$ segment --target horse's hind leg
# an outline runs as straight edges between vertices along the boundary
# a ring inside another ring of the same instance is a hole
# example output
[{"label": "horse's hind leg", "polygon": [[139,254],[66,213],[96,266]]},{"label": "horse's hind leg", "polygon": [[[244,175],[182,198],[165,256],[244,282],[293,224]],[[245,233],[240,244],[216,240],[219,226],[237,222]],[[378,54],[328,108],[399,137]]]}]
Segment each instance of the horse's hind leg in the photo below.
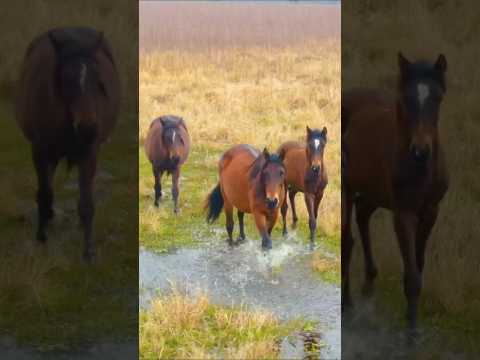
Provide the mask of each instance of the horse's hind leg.
[{"label": "horse's hind leg", "polygon": [[92,147],[88,151],[88,153],[86,157],[79,162],[79,184],[80,196],[78,204],[78,210],[80,219],[84,232],[84,259],[89,262],[94,260],[95,256],[95,245],[92,233],[92,223],[95,211],[94,206],[93,194],[94,180],[96,171],[97,157],[97,149]]},{"label": "horse's hind leg", "polygon": [[406,317],[410,331],[416,329],[417,311],[419,298],[421,290],[421,278],[416,259],[415,239],[417,230],[418,218],[415,213],[407,212],[401,212],[397,211],[394,215],[394,224],[404,264],[404,292],[407,299],[407,310]]},{"label": "horse's hind leg", "polygon": [[179,210],[178,206],[179,188],[179,184],[180,170],[178,167],[173,171],[172,176],[172,196],[174,204],[174,213],[178,215]]},{"label": "horse's hind leg", "polygon": [[418,268],[421,274],[423,273],[424,263],[424,258],[426,246],[429,237],[432,229],[436,221],[438,213],[438,205],[432,205],[425,208],[419,216],[419,222],[417,230],[416,239],[416,259]]},{"label": "horse's hind leg", "polygon": [[295,202],[295,198],[296,192],[292,190],[289,190],[289,198],[291,206],[292,212],[292,229],[295,229],[297,224],[298,219],[296,211]]},{"label": "horse's hind leg", "polygon": [[348,194],[345,194],[344,201],[342,201],[342,214],[345,216],[342,218],[341,245],[341,268],[342,290],[342,302],[341,304],[342,312],[352,306],[352,303],[350,291],[350,286],[349,269],[354,240],[351,231],[351,218],[353,202],[351,198]]},{"label": "horse's hind leg", "polygon": [[238,241],[244,241],[246,237],[245,238],[244,225],[244,212],[241,212],[239,209],[238,214],[239,226],[240,232],[239,236]]},{"label": "horse's hind leg", "polygon": [[160,200],[162,196],[161,183],[162,172],[153,166],[152,168],[155,181],[154,188],[155,194],[155,198],[154,205],[158,207],[159,205],[159,200]]},{"label": "horse's hind leg", "polygon": [[371,295],[373,291],[373,287],[374,281],[377,275],[377,269],[374,262],[371,249],[371,245],[369,227],[369,223],[371,216],[376,209],[376,207],[365,202],[362,198],[358,198],[355,202],[356,214],[356,219],[359,230],[363,248],[365,267],[365,282],[362,290],[365,295]]},{"label": "horse's hind leg", "polygon": [[49,161],[47,155],[36,149],[33,149],[32,154],[38,182],[37,198],[38,210],[38,219],[37,240],[43,242],[47,241],[46,230],[49,221],[54,217],[53,204],[53,194],[52,183],[54,172],[56,167],[57,161]]},{"label": "horse's hind leg", "polygon": [[233,231],[234,227],[233,212],[233,206],[225,200],[224,205],[224,209],[226,217],[226,228],[228,236],[227,243],[228,241],[229,245],[233,245]]}]

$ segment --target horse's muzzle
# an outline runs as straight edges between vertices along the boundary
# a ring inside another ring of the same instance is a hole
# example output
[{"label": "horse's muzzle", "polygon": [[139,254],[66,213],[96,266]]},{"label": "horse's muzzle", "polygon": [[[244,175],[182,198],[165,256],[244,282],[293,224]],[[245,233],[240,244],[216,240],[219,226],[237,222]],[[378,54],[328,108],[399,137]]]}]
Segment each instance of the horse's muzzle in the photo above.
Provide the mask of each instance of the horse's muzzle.
[{"label": "horse's muzzle", "polygon": [[418,146],[413,146],[411,149],[411,155],[414,161],[419,164],[423,164],[427,162],[429,160],[431,152],[429,147],[427,146],[422,147]]},{"label": "horse's muzzle", "polygon": [[266,204],[268,209],[273,210],[278,206],[278,199],[276,198],[270,199],[272,198],[267,198],[266,200]]},{"label": "horse's muzzle", "polygon": [[317,174],[320,172],[320,166],[318,165],[312,165],[312,167],[311,168],[314,173]]}]

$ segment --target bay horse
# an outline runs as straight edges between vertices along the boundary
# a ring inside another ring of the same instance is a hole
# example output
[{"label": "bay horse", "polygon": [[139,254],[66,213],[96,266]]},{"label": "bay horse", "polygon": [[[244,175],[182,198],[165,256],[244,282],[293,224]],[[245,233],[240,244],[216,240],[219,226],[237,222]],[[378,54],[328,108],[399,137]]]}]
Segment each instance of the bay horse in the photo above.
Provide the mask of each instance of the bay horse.
[{"label": "bay horse", "polygon": [[178,116],[166,115],[153,120],[150,126],[145,143],[145,149],[147,157],[152,165],[152,169],[155,181],[154,189],[155,193],[154,205],[158,207],[162,195],[161,180],[164,171],[168,174],[172,175],[172,196],[174,204],[174,213],[178,214],[179,210],[178,206],[179,188],[180,169],[187,159],[189,154],[190,140],[189,134],[184,120]]},{"label": "bay horse", "polygon": [[105,142],[113,130],[117,121],[120,102],[120,80],[110,45],[101,32],[87,27],[67,27],[53,29],[35,38],[30,44],[26,52],[21,70],[16,97],[16,120],[26,138],[31,143],[32,157],[38,180],[37,202],[38,206],[38,220],[37,239],[45,243],[47,239],[46,231],[49,221],[54,217],[52,184],[56,168],[61,159],[66,157],[69,167],[78,166],[80,198],[78,204],[78,211],[84,234],[84,259],[90,261],[95,259],[95,247],[92,229],[94,210],[93,188],[100,145]]},{"label": "bay horse", "polygon": [[[293,228],[295,228],[298,220],[295,204],[295,197],[298,191],[304,193],[305,202],[309,217],[310,241],[310,248],[314,248],[318,210],[319,205],[323,197],[324,191],[328,183],[328,177],[323,155],[327,140],[327,128],[325,127],[321,130],[316,129],[312,130],[307,126],[306,129],[306,144],[292,141],[283,144],[279,147],[278,152],[284,163],[286,170],[286,181],[292,212]],[[285,201],[281,209],[283,224],[283,235],[287,234],[286,216],[288,208],[287,201]]]},{"label": "bay horse", "polygon": [[445,75],[448,64],[444,55],[440,54],[434,64],[424,61],[410,62],[400,52],[398,56],[399,76],[396,97],[385,96],[380,92],[359,89],[344,93],[342,97],[343,146],[347,157],[344,175],[345,209],[342,227],[342,309],[348,308],[351,304],[349,278],[349,267],[353,243],[351,228],[351,208],[355,205],[357,222],[363,247],[365,266],[365,280],[363,291],[368,294],[372,292],[377,269],[373,260],[370,242],[369,221],[376,208],[389,209],[393,214],[393,222],[404,265],[404,291],[407,301],[406,317],[408,326],[414,333],[417,325],[417,311],[422,282],[426,244],[437,218],[440,203],[449,187],[449,178],[438,129],[440,109],[446,89]]},{"label": "bay horse", "polygon": [[223,207],[226,217],[226,227],[228,235],[228,244],[233,245],[232,235],[234,226],[233,209],[237,207],[240,231],[239,242],[245,240],[244,225],[244,214],[249,213],[253,214],[257,228],[262,238],[262,249],[267,250],[272,248],[271,233],[278,217],[279,208],[283,205],[286,196],[285,181],[285,168],[281,158],[276,154],[270,154],[266,148],[261,152],[249,145],[242,144],[232,147],[222,155],[219,164],[219,182],[209,195],[206,201],[205,207],[208,211],[207,222],[211,223],[218,219]]}]

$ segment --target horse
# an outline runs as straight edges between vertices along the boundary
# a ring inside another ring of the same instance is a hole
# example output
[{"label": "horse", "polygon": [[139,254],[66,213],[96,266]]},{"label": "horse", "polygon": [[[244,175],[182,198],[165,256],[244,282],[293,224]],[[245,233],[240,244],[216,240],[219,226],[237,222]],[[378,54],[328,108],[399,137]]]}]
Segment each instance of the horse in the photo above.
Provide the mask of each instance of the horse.
[{"label": "horse", "polygon": [[407,329],[416,332],[418,304],[422,286],[422,275],[424,267],[426,244],[437,218],[440,203],[449,188],[449,178],[444,154],[439,135],[438,126],[441,103],[446,92],[446,80],[447,60],[441,53],[434,63],[425,61],[411,62],[398,52],[399,77],[396,97],[383,96],[379,91],[375,97],[372,90],[345,92],[342,99],[342,120],[345,124],[342,143],[347,157],[344,174],[345,209],[342,230],[342,310],[350,308],[352,304],[350,295],[349,270],[353,241],[351,230],[351,217],[353,204],[356,210],[356,218],[363,247],[365,266],[365,281],[363,288],[364,294],[371,295],[377,271],[372,255],[370,243],[369,220],[376,209],[383,208],[392,211],[394,227],[404,264],[404,291],[407,301],[406,313]]},{"label": "horse", "polygon": [[15,105],[16,120],[24,135],[31,144],[32,156],[38,182],[37,200],[38,206],[38,227],[36,237],[42,243],[47,242],[46,227],[54,216],[53,204],[54,198],[52,185],[55,171],[60,160],[66,158],[69,169],[73,166],[78,166],[80,198],[78,204],[79,215],[84,234],[84,259],[91,262],[95,257],[95,245],[92,233],[92,223],[95,210],[93,196],[98,154],[102,143],[106,141],[116,125],[119,109],[121,93],[119,76],[110,44],[104,37],[102,32],[86,27],[65,27],[53,29],[40,35],[31,42],[24,57],[17,89]]},{"label": "horse", "polygon": [[211,223],[217,220],[223,208],[226,216],[226,227],[228,235],[228,244],[233,245],[232,235],[234,226],[233,213],[234,207],[238,209],[238,216],[240,231],[238,242],[245,241],[244,224],[244,214],[249,213],[253,214],[257,228],[262,238],[262,248],[269,251],[272,247],[271,233],[278,217],[279,209],[283,204],[286,198],[285,175],[285,168],[281,158],[276,154],[270,154],[266,148],[261,152],[249,145],[242,144],[234,146],[224,153],[219,162],[219,181],[215,188],[211,191],[206,200],[205,209],[208,210],[207,217],[207,222]]},{"label": "horse", "polygon": [[[291,141],[282,144],[277,151],[283,160],[286,170],[286,180],[289,198],[292,211],[293,228],[295,228],[298,220],[295,204],[295,196],[298,191],[304,193],[305,202],[309,217],[310,241],[310,246],[313,250],[315,240],[316,226],[319,205],[323,197],[324,191],[328,183],[328,179],[327,172],[323,157],[324,151],[327,141],[327,128],[325,127],[321,130],[311,130],[307,125],[306,130],[306,144]],[[283,236],[287,234],[286,216],[288,208],[287,201],[285,201],[281,209],[283,224]]]},{"label": "horse", "polygon": [[178,116],[166,115],[153,120],[150,126],[145,143],[145,152],[151,164],[155,182],[154,186],[155,196],[154,205],[158,207],[159,201],[162,197],[161,178],[164,172],[168,174],[172,175],[172,196],[174,204],[174,213],[178,214],[179,210],[178,205],[180,169],[187,159],[189,154],[190,140],[189,134],[184,120]]}]

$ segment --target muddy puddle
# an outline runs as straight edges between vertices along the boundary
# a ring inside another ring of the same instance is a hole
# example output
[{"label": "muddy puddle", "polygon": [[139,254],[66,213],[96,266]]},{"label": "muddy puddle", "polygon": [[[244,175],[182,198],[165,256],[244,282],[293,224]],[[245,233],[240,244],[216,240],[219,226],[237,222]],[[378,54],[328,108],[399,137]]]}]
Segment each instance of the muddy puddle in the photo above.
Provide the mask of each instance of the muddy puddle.
[{"label": "muddy puddle", "polygon": [[140,271],[139,275],[140,287],[140,307],[148,307],[150,299],[160,291],[167,292],[171,290],[173,284],[180,290],[192,295],[200,290],[207,293],[214,303],[230,305],[244,304],[250,307],[269,310],[281,319],[292,319],[300,316],[319,323],[313,334],[297,334],[281,343],[281,358],[301,359],[306,357],[305,349],[312,343],[316,347],[320,347],[320,358],[337,359],[341,356],[340,288],[336,285],[324,282],[312,271],[310,262],[311,256],[307,245],[297,243],[293,237],[274,245],[274,249],[267,256],[261,251],[259,241],[248,241],[242,245],[231,248],[221,240],[215,241],[199,249],[181,249],[168,254],[157,254],[144,249],[140,249]]}]

